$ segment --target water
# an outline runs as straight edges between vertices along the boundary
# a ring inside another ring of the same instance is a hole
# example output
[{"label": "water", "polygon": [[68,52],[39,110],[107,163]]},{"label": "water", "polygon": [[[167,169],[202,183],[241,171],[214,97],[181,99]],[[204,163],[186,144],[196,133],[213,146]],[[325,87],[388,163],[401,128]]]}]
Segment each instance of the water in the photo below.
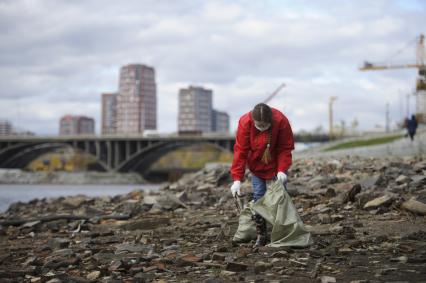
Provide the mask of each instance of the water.
[{"label": "water", "polygon": [[77,195],[82,194],[90,197],[101,196],[113,196],[121,194],[126,194],[134,190],[146,190],[146,191],[158,189],[162,185],[156,184],[130,185],[53,185],[46,184],[36,185],[14,185],[0,185],[0,212],[3,212],[8,209],[9,205],[15,202],[26,202],[38,198],[38,199],[56,197]]},{"label": "water", "polygon": [[297,151],[302,151],[309,148],[315,147],[321,145],[321,143],[317,142],[305,143],[299,142],[295,142],[295,150],[293,151],[299,152]]}]

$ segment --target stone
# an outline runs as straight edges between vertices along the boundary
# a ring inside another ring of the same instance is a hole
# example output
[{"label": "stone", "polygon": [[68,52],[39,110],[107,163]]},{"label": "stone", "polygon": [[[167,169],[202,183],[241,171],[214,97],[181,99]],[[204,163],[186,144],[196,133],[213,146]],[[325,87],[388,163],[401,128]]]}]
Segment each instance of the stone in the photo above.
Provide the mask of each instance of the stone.
[{"label": "stone", "polygon": [[212,260],[219,261],[225,261],[227,255],[225,253],[221,253],[215,252],[217,253],[213,253],[212,258]]},{"label": "stone", "polygon": [[175,194],[176,198],[182,202],[184,203],[189,201],[188,195],[186,191],[181,191],[183,192],[179,192]]},{"label": "stone", "polygon": [[280,251],[275,252],[270,256],[274,258],[279,258],[288,257],[288,252],[284,250],[280,250]]},{"label": "stone", "polygon": [[331,227],[330,226],[329,231],[332,233],[339,234],[343,232],[344,229],[345,228],[339,225],[336,225]]},{"label": "stone", "polygon": [[267,263],[260,261],[259,261],[255,263],[254,270],[256,274],[260,274],[260,273],[264,272],[269,269],[272,268],[272,264],[271,263]]},{"label": "stone", "polygon": [[130,252],[141,253],[146,254],[153,251],[153,249],[154,249],[152,245],[132,244],[133,243],[124,243],[114,246],[116,247],[116,251],[115,251],[117,254],[123,252]]},{"label": "stone", "polygon": [[122,261],[120,260],[113,260],[108,268],[109,271],[116,271],[123,267],[124,266]]},{"label": "stone", "polygon": [[237,257],[242,258],[247,257],[251,252],[252,254],[252,250],[250,248],[244,247],[239,247],[236,253],[237,255]]},{"label": "stone", "polygon": [[140,213],[144,208],[143,206],[139,200],[129,199],[131,200],[127,200],[120,205],[116,210],[120,213],[126,214],[127,215],[134,216]]},{"label": "stone", "polygon": [[229,271],[236,271],[234,272],[246,271],[248,269],[248,265],[236,262],[227,262],[226,266],[226,270]]},{"label": "stone", "polygon": [[401,175],[394,181],[398,184],[408,183],[410,180],[410,178],[404,175]]},{"label": "stone", "polygon": [[163,218],[160,217],[156,218],[147,218],[139,220],[131,221],[127,221],[129,222],[120,225],[120,228],[124,230],[130,230],[128,231],[139,230],[150,230],[155,228],[159,226],[168,225],[170,225],[170,219],[168,218]]},{"label": "stone", "polygon": [[232,276],[237,274],[237,272],[225,270],[222,270],[221,273],[221,275],[226,276]]},{"label": "stone", "polygon": [[319,175],[309,180],[307,184],[308,188],[313,189],[317,189],[321,187],[322,185],[326,185],[328,182],[329,181],[327,177]]},{"label": "stone", "polygon": [[382,268],[384,269],[380,269],[376,272],[375,276],[377,277],[385,275],[387,275],[394,272],[398,270],[397,268]]},{"label": "stone", "polygon": [[99,271],[94,271],[90,273],[89,273],[86,278],[91,281],[93,281],[97,280],[100,276],[101,272]]},{"label": "stone", "polygon": [[379,185],[382,180],[382,176],[380,175],[375,175],[370,177],[369,177],[362,180],[360,182],[361,187],[366,188],[366,189],[371,188],[375,186]]},{"label": "stone", "polygon": [[197,187],[197,191],[207,191],[207,192],[212,190],[216,187],[214,185],[208,184],[205,184],[201,185]]},{"label": "stone", "polygon": [[117,256],[114,253],[110,252],[101,251],[93,256],[94,259],[103,264],[109,264],[114,260],[118,260],[121,258]]},{"label": "stone", "polygon": [[320,223],[324,224],[328,224],[331,223],[331,218],[329,214],[318,214],[317,216]]},{"label": "stone", "polygon": [[419,162],[415,164],[414,163],[413,170],[416,172],[421,172],[422,170],[426,170],[426,161],[422,161],[424,162]]},{"label": "stone", "polygon": [[331,216],[331,221],[332,223],[343,220],[346,218],[342,215],[340,214],[334,214],[332,215]]},{"label": "stone", "polygon": [[73,257],[75,254],[73,250],[68,248],[64,248],[66,249],[59,249],[55,250],[52,252],[52,256],[59,257]]},{"label": "stone", "polygon": [[279,258],[272,258],[270,261],[270,262],[273,266],[274,264],[283,262],[283,260]]},{"label": "stone", "polygon": [[392,262],[396,262],[407,263],[408,261],[408,257],[406,256],[402,256],[395,258],[391,258],[390,261]]},{"label": "stone", "polygon": [[388,194],[386,194],[382,196],[374,199],[368,202],[364,205],[364,209],[370,209],[388,205],[394,200],[394,197]]},{"label": "stone", "polygon": [[67,225],[67,221],[65,220],[57,220],[55,221],[50,221],[45,224],[48,229],[54,231],[52,232],[58,231],[62,228],[60,227],[65,227]]},{"label": "stone", "polygon": [[48,245],[53,249],[60,249],[67,248],[70,244],[71,241],[69,239],[61,238],[53,238],[48,241]]},{"label": "stone", "polygon": [[344,195],[342,203],[353,202],[355,201],[355,196],[361,192],[361,186],[360,184],[356,184]]},{"label": "stone", "polygon": [[321,283],[335,283],[337,282],[335,277],[327,276],[322,276],[320,277]]},{"label": "stone", "polygon": [[416,214],[422,215],[426,215],[426,204],[415,199],[416,198],[412,198],[407,201],[403,202],[401,206],[403,209],[407,210]]},{"label": "stone", "polygon": [[353,250],[349,248],[345,247],[341,248],[339,248],[338,251],[338,253],[344,255],[353,253]]},{"label": "stone", "polygon": [[328,188],[325,193],[325,197],[331,198],[336,196],[336,191],[332,188]]},{"label": "stone", "polygon": [[195,265],[196,262],[198,262],[202,261],[202,258],[199,257],[191,254],[186,254],[177,258],[176,262],[178,266],[191,266]]},{"label": "stone", "polygon": [[157,198],[157,203],[162,209],[167,210],[174,210],[181,207],[184,208],[188,208],[188,206],[173,194],[172,194],[167,193],[158,197]]},{"label": "stone", "polygon": [[415,175],[410,177],[412,181],[410,185],[418,186],[419,185],[426,184],[426,175]]},{"label": "stone", "polygon": [[22,225],[22,228],[35,228],[33,227],[40,226],[38,225],[42,222],[40,221],[31,221],[33,222],[28,222]]},{"label": "stone", "polygon": [[78,196],[70,196],[65,198],[62,202],[63,205],[69,208],[77,208],[87,201],[87,200],[86,196],[80,195],[76,195]]}]

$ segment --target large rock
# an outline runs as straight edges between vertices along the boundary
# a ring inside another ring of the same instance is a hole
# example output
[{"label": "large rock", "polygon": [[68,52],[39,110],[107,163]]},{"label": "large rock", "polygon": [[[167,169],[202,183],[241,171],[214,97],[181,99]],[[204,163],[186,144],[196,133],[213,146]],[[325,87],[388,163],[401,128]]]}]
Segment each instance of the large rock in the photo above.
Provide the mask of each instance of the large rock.
[{"label": "large rock", "polygon": [[426,204],[415,199],[416,198],[412,198],[409,200],[404,202],[401,206],[402,208],[417,214],[424,215],[426,215]]},{"label": "large rock", "polygon": [[380,184],[383,178],[382,177],[380,174],[378,174],[367,178],[360,181],[360,185],[364,188],[368,189],[369,188],[376,186]]},{"label": "large rock", "polygon": [[422,185],[426,184],[426,175],[415,175],[411,177],[412,181],[413,182],[409,185],[411,185],[415,186]]},{"label": "large rock", "polygon": [[87,197],[82,195],[76,195],[78,196],[74,196],[66,197],[62,202],[63,205],[70,208],[77,208],[87,201]]},{"label": "large rock", "polygon": [[395,199],[394,196],[387,194],[386,194],[382,196],[374,199],[368,202],[364,205],[364,209],[376,208],[382,206],[386,206],[388,205]]},{"label": "large rock", "polygon": [[410,180],[410,178],[404,175],[401,175],[394,181],[398,184],[404,184],[409,182]]},{"label": "large rock", "polygon": [[169,194],[168,193],[157,197],[157,205],[161,207],[162,209],[167,210],[174,210],[181,207],[186,208],[188,208],[188,206],[177,197],[175,195]]}]

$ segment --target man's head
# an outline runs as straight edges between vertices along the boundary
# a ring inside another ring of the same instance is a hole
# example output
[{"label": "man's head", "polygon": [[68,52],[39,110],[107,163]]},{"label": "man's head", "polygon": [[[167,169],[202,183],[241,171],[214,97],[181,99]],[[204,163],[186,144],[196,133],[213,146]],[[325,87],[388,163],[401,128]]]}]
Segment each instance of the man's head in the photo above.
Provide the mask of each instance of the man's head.
[{"label": "man's head", "polygon": [[252,117],[254,121],[255,126],[258,130],[263,131],[267,130],[271,125],[272,121],[272,112],[271,108],[267,105],[263,103],[261,103],[256,105],[252,111]]}]

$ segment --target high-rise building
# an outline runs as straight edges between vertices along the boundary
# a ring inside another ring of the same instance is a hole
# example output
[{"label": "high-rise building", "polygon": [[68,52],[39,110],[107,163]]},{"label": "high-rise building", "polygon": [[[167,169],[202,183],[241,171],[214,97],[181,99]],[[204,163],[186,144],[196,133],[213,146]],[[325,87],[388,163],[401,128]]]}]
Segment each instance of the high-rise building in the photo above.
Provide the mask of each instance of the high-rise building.
[{"label": "high-rise building", "polygon": [[117,93],[103,93],[102,96],[102,104],[101,129],[101,133],[107,135],[116,133],[116,119]]},{"label": "high-rise building", "polygon": [[126,133],[130,134],[141,133],[145,130],[156,130],[157,126],[157,104],[156,93],[155,70],[151,67],[139,64],[131,64],[122,67],[120,71],[119,86],[119,93],[116,98],[116,133]]},{"label": "high-rise building", "polygon": [[202,88],[202,87],[189,86],[188,88],[180,89],[179,94],[178,124],[178,132],[190,132],[199,133],[212,131],[212,90]]},{"label": "high-rise building", "polygon": [[5,120],[0,120],[0,136],[4,136],[11,135],[13,131],[12,126],[12,125],[9,121]]},{"label": "high-rise building", "polygon": [[229,115],[225,112],[220,111],[213,109],[212,114],[212,130],[213,132],[224,133],[228,133],[230,128],[230,120]]},{"label": "high-rise building", "polygon": [[65,115],[60,120],[60,135],[90,135],[95,133],[95,122],[93,118],[83,116],[79,116]]}]

